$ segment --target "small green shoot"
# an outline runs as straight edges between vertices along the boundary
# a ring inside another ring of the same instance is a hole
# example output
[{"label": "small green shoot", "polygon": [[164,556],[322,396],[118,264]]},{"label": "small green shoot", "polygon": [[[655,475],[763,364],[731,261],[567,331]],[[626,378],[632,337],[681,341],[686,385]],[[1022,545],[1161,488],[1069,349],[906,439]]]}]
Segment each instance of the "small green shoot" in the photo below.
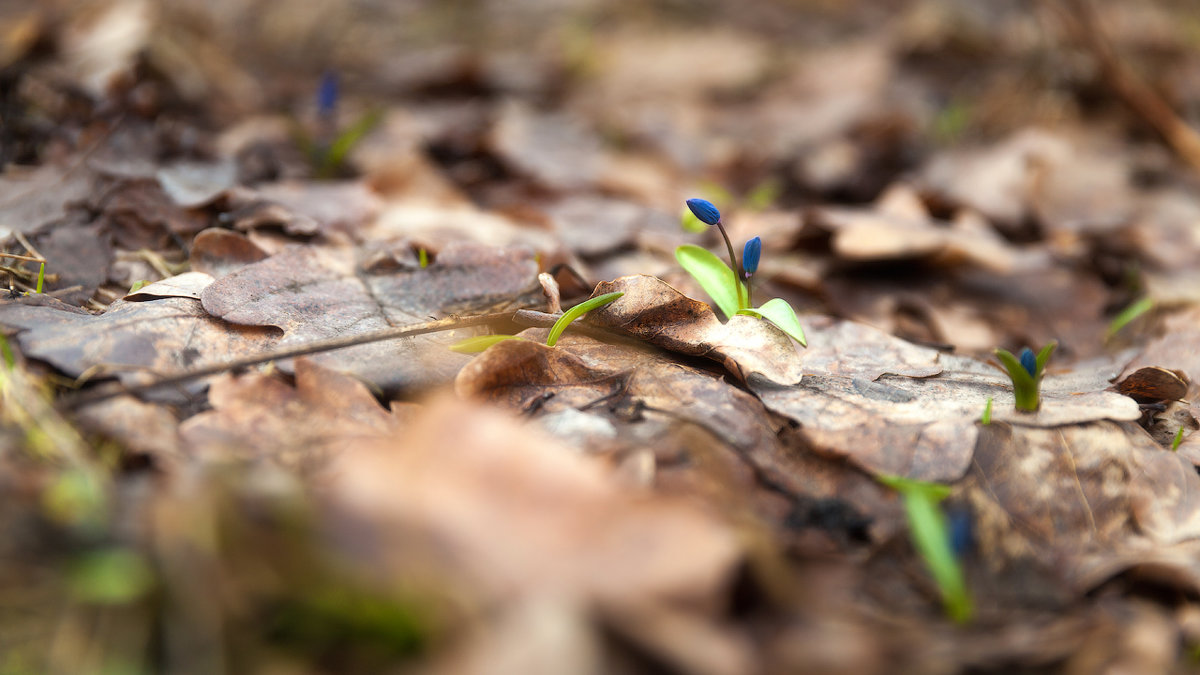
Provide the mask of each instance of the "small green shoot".
[{"label": "small green shoot", "polygon": [[355,146],[381,122],[384,114],[379,110],[373,110],[365,115],[357,122],[338,135],[324,152],[318,152],[316,156],[317,172],[318,177],[325,178],[333,178],[344,164],[346,159]]},{"label": "small green shoot", "polygon": [[981,425],[990,425],[992,419],[993,401],[993,397],[989,397],[987,400],[984,411],[980,419]]},{"label": "small green shoot", "polygon": [[504,341],[514,339],[522,339],[516,335],[499,334],[476,336],[464,339],[448,347],[454,352],[466,354],[475,354],[480,353],[495,344]]},{"label": "small green shoot", "polygon": [[429,256],[428,251],[424,248],[419,248],[417,252],[418,256],[419,267],[423,269],[428,267],[429,263]]},{"label": "small green shoot", "polygon": [[995,349],[994,353],[1006,370],[1013,384],[1016,410],[1035,413],[1040,407],[1040,386],[1044,373],[1046,363],[1057,346],[1057,341],[1051,341],[1040,350],[1034,359],[1031,351],[1027,348],[1023,350],[1020,358],[1003,349]]},{"label": "small green shoot", "polygon": [[895,476],[880,475],[877,480],[900,493],[903,499],[913,544],[921,556],[939,588],[945,612],[950,619],[958,623],[964,623],[970,620],[973,612],[972,602],[966,586],[965,577],[958,560],[954,553],[947,518],[938,504],[952,493],[948,486]]},{"label": "small green shoot", "polygon": [[39,294],[43,293],[44,282],[45,276],[45,262],[41,262],[39,267],[39,271],[36,283],[36,287],[35,292]]},{"label": "small green shoot", "polygon": [[1108,327],[1106,333],[1106,340],[1113,338],[1120,331],[1139,317],[1155,308],[1156,303],[1152,298],[1146,297],[1133,303],[1120,312],[1112,321]]},{"label": "small green shoot", "polygon": [[1176,453],[1183,440],[1184,436],[1184,429],[1181,425],[1176,434],[1172,443],[1171,450]]},{"label": "small green shoot", "polygon": [[559,338],[566,329],[568,325],[588,312],[608,304],[623,296],[624,292],[613,292],[600,295],[583,302],[567,310],[554,324],[551,328],[547,340],[547,346],[551,347],[555,346]]},{"label": "small green shoot", "polygon": [[142,280],[135,281],[126,295],[130,295],[136,293],[149,284],[148,280],[140,279]]},{"label": "small green shoot", "polygon": [[6,336],[0,333],[0,354],[2,357],[7,370],[11,371],[15,364],[15,359],[12,351]]}]

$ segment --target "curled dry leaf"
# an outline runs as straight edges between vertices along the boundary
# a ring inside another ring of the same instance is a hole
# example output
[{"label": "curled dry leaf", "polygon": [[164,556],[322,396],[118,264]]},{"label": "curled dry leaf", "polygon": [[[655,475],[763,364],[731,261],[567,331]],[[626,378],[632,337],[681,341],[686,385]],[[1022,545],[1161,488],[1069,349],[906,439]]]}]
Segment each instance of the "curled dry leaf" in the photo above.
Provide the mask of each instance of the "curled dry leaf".
[{"label": "curled dry leaf", "polygon": [[711,359],[723,365],[727,371],[742,381],[758,376],[778,385],[793,385],[801,380],[801,357],[796,344],[771,322],[747,316],[735,316],[726,324],[721,323],[708,305],[686,297],[657,278],[637,275],[598,284],[592,296],[619,291],[625,295],[604,307],[589,313],[585,320],[589,323],[629,335],[674,352]]}]

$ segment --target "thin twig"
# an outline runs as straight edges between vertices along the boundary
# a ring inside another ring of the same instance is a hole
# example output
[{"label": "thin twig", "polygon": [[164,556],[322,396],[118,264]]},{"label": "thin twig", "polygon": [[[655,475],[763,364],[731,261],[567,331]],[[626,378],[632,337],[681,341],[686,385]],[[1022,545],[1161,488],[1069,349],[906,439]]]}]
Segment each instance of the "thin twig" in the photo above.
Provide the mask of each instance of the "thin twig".
[{"label": "thin twig", "polygon": [[206,367],[166,376],[151,383],[126,386],[119,383],[64,397],[59,404],[63,408],[72,409],[125,394],[138,394],[161,387],[175,385],[194,379],[272,361],[339,349],[369,343],[461,328],[512,321],[514,311],[507,311],[463,317],[451,317],[420,323],[394,327],[358,334],[331,338],[214,364]]},{"label": "thin twig", "polygon": [[1090,0],[1066,0],[1065,7],[1058,7],[1052,2],[1046,4],[1057,10],[1064,23],[1070,25],[1078,37],[1097,60],[1105,83],[1122,102],[1154,128],[1172,150],[1196,171],[1200,172],[1200,134],[1183,120],[1158,93],[1120,60],[1114,48],[1104,35]]},{"label": "thin twig", "polygon": [[43,263],[47,261],[43,258],[41,258],[17,254],[2,252],[0,252],[0,257],[7,258],[36,263]]}]

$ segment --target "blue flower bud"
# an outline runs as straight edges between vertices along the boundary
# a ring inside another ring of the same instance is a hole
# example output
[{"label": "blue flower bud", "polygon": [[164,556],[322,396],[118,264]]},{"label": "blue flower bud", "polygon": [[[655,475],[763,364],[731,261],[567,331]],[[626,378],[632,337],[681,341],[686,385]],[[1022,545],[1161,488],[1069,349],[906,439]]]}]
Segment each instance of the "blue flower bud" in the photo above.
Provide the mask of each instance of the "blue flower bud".
[{"label": "blue flower bud", "polygon": [[718,208],[707,200],[696,198],[686,200],[686,204],[693,214],[701,221],[709,225],[717,225],[721,220],[721,215]]},{"label": "blue flower bud", "polygon": [[1026,347],[1020,352],[1019,359],[1020,363],[1031,376],[1036,377],[1037,364],[1035,356],[1031,348]]},{"label": "blue flower bud", "polygon": [[318,114],[323,117],[327,117],[333,114],[338,102],[339,96],[339,83],[336,71],[327,71],[323,74],[318,87],[316,99]]},{"label": "blue flower bud", "polygon": [[753,275],[757,269],[761,255],[762,245],[761,238],[756,236],[747,241],[744,247],[742,259],[742,269],[746,279]]}]

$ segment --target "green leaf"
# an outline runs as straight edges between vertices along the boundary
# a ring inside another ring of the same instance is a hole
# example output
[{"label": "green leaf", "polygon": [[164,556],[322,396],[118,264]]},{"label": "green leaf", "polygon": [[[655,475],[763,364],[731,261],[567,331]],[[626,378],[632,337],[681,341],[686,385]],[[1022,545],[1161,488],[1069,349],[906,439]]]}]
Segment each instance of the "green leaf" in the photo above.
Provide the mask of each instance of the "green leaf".
[{"label": "green leaf", "polygon": [[767,208],[777,201],[782,191],[782,183],[777,179],[772,177],[764,180],[755,187],[746,197],[744,201],[744,206],[750,210],[759,211]]},{"label": "green leaf", "polygon": [[961,567],[953,550],[947,521],[938,503],[950,495],[951,489],[947,486],[899,477],[882,475],[877,477],[879,481],[898,491],[903,497],[911,536],[916,549],[921,556],[938,586],[942,596],[944,609],[951,619],[961,623],[971,619],[972,606]]},{"label": "green leaf", "polygon": [[495,334],[493,335],[483,335],[464,339],[450,346],[450,350],[458,353],[471,354],[480,353],[496,343],[512,339],[522,339],[517,336],[504,334]]},{"label": "green leaf", "polygon": [[678,262],[699,284],[717,305],[717,307],[726,318],[734,316],[739,309],[737,282],[734,274],[727,264],[710,251],[701,247],[689,244],[677,247],[675,255]]},{"label": "green leaf", "polygon": [[1106,334],[1106,339],[1110,339],[1126,326],[1155,307],[1155,301],[1147,297],[1139,300],[1133,303],[1119,313],[1112,321],[1108,327]]},{"label": "green leaf", "polygon": [[624,292],[612,292],[595,297],[581,303],[567,310],[553,325],[547,339],[547,346],[553,347],[567,327],[571,323],[589,311],[610,303],[623,296]]},{"label": "green leaf", "polygon": [[43,261],[40,265],[36,284],[36,288],[35,292],[39,294],[43,293],[43,289],[45,274],[45,264]]},{"label": "green leaf", "polygon": [[769,320],[803,346],[807,346],[805,334],[793,309],[784,299],[776,298],[763,304],[758,309],[762,316]]},{"label": "green leaf", "polygon": [[755,318],[761,319],[765,318],[761,312],[755,309],[740,309],[735,313],[738,315],[742,315],[751,316]]},{"label": "green leaf", "polygon": [[331,144],[321,163],[318,172],[320,177],[332,177],[344,163],[346,158],[354,147],[382,121],[383,114],[381,110],[374,110],[369,112],[353,125],[337,136]]},{"label": "green leaf", "polygon": [[429,258],[428,251],[424,248],[418,248],[418,260],[420,269],[426,268],[429,264]]},{"label": "green leaf", "polygon": [[1052,340],[1040,350],[1036,358],[1036,377],[1039,382],[1044,373],[1045,367],[1050,357],[1056,348],[1058,344],[1056,340]]},{"label": "green leaf", "polygon": [[985,408],[980,420],[981,424],[988,425],[991,423],[993,406],[993,397],[988,397]]},{"label": "green leaf", "polygon": [[1027,388],[1036,386],[1034,377],[1028,373],[1017,357],[1007,350],[999,349],[994,350],[994,354],[1004,367],[1013,383],[1015,388]]},{"label": "green leaf", "polygon": [[135,293],[150,283],[148,280],[142,279],[134,282],[127,294],[128,295]]},{"label": "green leaf", "polygon": [[1178,448],[1181,444],[1183,440],[1184,434],[1184,427],[1181,426],[1178,430],[1176,435],[1172,443],[1171,450],[1174,452],[1178,451]]}]

